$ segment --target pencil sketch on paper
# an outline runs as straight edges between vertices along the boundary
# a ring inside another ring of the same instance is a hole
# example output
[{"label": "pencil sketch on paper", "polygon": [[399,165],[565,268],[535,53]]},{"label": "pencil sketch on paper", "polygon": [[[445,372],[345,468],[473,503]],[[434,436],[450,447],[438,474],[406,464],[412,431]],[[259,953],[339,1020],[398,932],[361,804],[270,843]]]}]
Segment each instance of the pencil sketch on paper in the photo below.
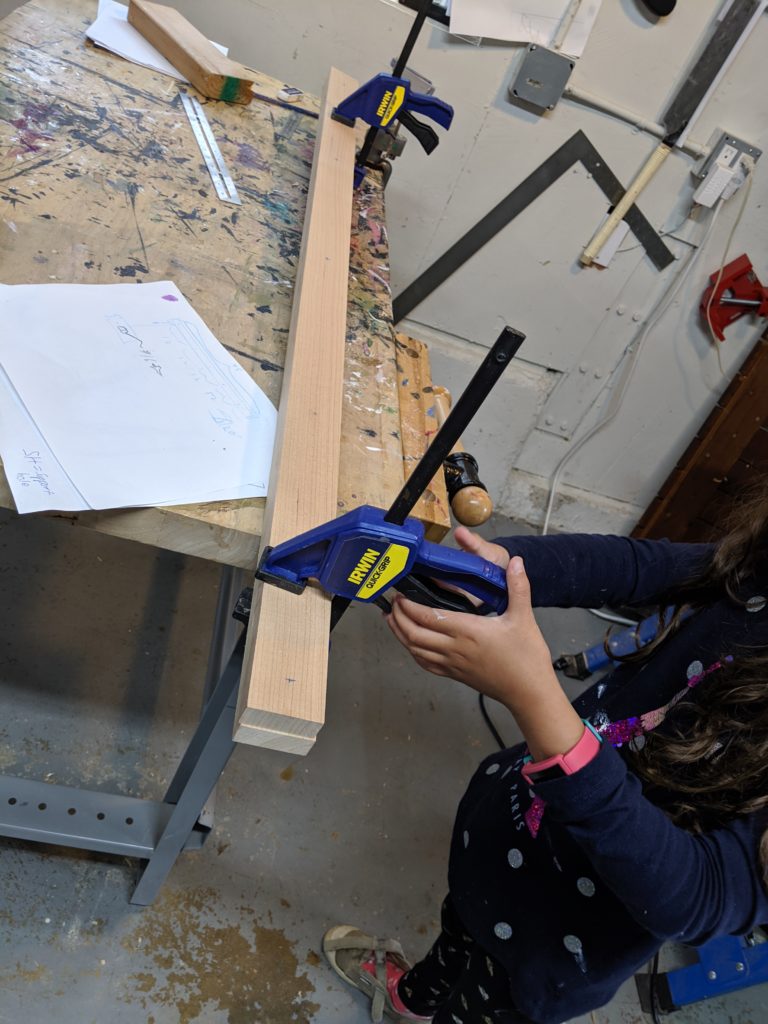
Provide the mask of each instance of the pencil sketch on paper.
[{"label": "pencil sketch on paper", "polygon": [[0,452],[19,511],[95,509],[164,504],[180,504],[265,496],[277,419],[275,408],[231,354],[223,347],[170,281],[141,285],[17,285],[0,289]]}]

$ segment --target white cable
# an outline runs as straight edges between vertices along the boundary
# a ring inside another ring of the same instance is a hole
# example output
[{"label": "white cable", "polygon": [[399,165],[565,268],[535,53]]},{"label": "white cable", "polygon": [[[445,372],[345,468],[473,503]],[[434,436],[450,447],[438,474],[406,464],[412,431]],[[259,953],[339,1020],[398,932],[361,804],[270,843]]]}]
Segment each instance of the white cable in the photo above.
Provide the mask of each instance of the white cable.
[{"label": "white cable", "polygon": [[711,319],[711,307],[716,293],[721,281],[735,233],[742,219],[751,190],[755,163],[754,159],[747,154],[743,154],[741,160],[747,172],[747,180],[744,187],[744,193],[738,213],[729,233],[724,249],[719,270],[710,295],[705,311],[705,318],[716,353],[721,374],[724,374],[721,358],[719,340],[715,334]]},{"label": "white cable", "polygon": [[[681,242],[698,249],[697,243],[693,243],[687,239],[679,237],[674,233],[683,227],[691,215],[689,211],[681,221],[674,227],[667,230],[660,230],[657,237],[672,237]],[[638,242],[637,244],[617,249],[616,255],[628,252],[633,251],[644,246],[642,242]]]},{"label": "white cable", "polygon": [[649,333],[656,325],[666,311],[709,240],[724,201],[720,199],[715,207],[710,221],[698,247],[692,251],[682,267],[678,272],[670,288],[661,296],[652,312],[651,317],[642,328],[638,336],[630,343],[625,352],[626,360],[622,378],[617,381],[606,409],[606,415],[596,424],[566,453],[557,466],[551,482],[549,496],[542,529],[542,536],[547,533],[560,478],[566,465],[589,440],[612,421],[617,414],[623,397],[631,380],[642,347]]},{"label": "white cable", "polygon": [[606,621],[616,624],[634,627],[638,625],[638,620],[634,620],[614,613],[609,613],[597,608],[588,608],[587,610],[594,616]]},{"label": "white cable", "polygon": [[552,50],[560,50],[571,27],[582,1],[583,0],[571,0],[563,15],[561,21],[551,45]]}]

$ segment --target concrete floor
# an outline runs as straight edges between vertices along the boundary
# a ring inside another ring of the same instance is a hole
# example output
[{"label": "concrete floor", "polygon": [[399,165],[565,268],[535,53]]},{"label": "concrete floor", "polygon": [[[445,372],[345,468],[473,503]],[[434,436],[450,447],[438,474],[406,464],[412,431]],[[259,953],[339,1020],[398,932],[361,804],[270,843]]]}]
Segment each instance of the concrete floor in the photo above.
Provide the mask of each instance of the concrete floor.
[{"label": "concrete floor", "polygon": [[[203,851],[182,856],[153,907],[141,910],[127,903],[135,878],[134,861],[0,838],[0,1024],[55,1020],[61,1024],[362,1024],[367,1018],[362,1000],[342,986],[321,960],[320,939],[329,924],[345,922],[399,938],[415,958],[429,947],[445,885],[447,847],[455,805],[476,762],[495,746],[469,690],[419,671],[395,643],[376,611],[353,606],[333,638],[327,724],[306,759],[239,746],[217,788],[215,829]],[[4,612],[0,625],[0,679],[4,712],[0,725],[0,772],[160,799],[197,717],[218,580],[216,566],[105,537],[57,521],[0,514],[0,587]],[[675,1014],[678,1024],[753,1024],[768,1019],[767,988],[758,987]],[[554,654],[578,649],[600,637],[603,626],[586,612],[550,612],[540,617]],[[611,1004],[578,1024],[637,1024],[645,1020],[630,983]],[[510,743],[517,737],[512,721],[496,708],[497,724]]]}]

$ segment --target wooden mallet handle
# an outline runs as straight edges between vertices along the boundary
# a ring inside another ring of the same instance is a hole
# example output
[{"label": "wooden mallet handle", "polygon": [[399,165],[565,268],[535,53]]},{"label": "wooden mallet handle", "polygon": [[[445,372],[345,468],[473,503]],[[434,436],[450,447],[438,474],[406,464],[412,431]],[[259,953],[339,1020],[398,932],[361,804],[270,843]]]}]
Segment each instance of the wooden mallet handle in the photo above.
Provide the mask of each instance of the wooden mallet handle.
[{"label": "wooden mallet handle", "polygon": [[597,231],[579,258],[581,265],[590,266],[608,239],[619,224],[624,218],[629,209],[665,160],[671,150],[670,146],[662,141],[657,147],[638,173],[607,219]]},{"label": "wooden mallet handle", "polygon": [[[467,454],[460,441],[453,447],[446,471],[446,482],[451,508],[457,521],[466,526],[479,526],[488,520],[493,510],[492,500],[477,475],[477,462],[472,456]],[[438,426],[442,426],[450,411],[451,405],[450,391],[442,387],[434,387],[435,412]],[[461,468],[449,466],[453,455],[466,455],[466,460],[457,459],[461,464]]]}]

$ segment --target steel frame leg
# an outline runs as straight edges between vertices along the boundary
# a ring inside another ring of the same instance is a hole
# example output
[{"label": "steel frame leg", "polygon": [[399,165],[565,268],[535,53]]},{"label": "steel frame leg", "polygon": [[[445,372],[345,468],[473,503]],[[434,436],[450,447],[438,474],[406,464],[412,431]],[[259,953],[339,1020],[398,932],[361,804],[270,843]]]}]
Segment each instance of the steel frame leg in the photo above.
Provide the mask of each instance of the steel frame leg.
[{"label": "steel frame leg", "polygon": [[238,641],[214,690],[206,704],[199,723],[164,797],[164,803],[175,806],[144,868],[130,901],[134,905],[146,906],[152,903],[193,830],[206,827],[198,825],[201,809],[215,786],[235,747],[232,737],[238,688],[242,666],[245,636],[244,632]]},{"label": "steel frame leg", "polygon": [[55,844],[139,858],[144,864],[130,902],[143,907],[152,903],[181,851],[201,848],[213,825],[212,792],[235,747],[232,737],[246,631],[231,618],[245,574],[240,569],[223,568],[203,696],[204,702],[201,717],[162,801],[125,796],[0,775],[0,836]]},{"label": "steel frame leg", "polygon": [[[253,574],[239,568],[228,566],[222,566],[212,635],[202,697],[203,710],[221,676],[228,657],[235,645],[243,627],[233,616],[233,612],[242,591],[251,580]],[[200,813],[198,821],[201,826],[211,829],[214,827],[216,788],[214,787],[206,799]],[[165,798],[175,803],[178,797],[172,795]]]}]

